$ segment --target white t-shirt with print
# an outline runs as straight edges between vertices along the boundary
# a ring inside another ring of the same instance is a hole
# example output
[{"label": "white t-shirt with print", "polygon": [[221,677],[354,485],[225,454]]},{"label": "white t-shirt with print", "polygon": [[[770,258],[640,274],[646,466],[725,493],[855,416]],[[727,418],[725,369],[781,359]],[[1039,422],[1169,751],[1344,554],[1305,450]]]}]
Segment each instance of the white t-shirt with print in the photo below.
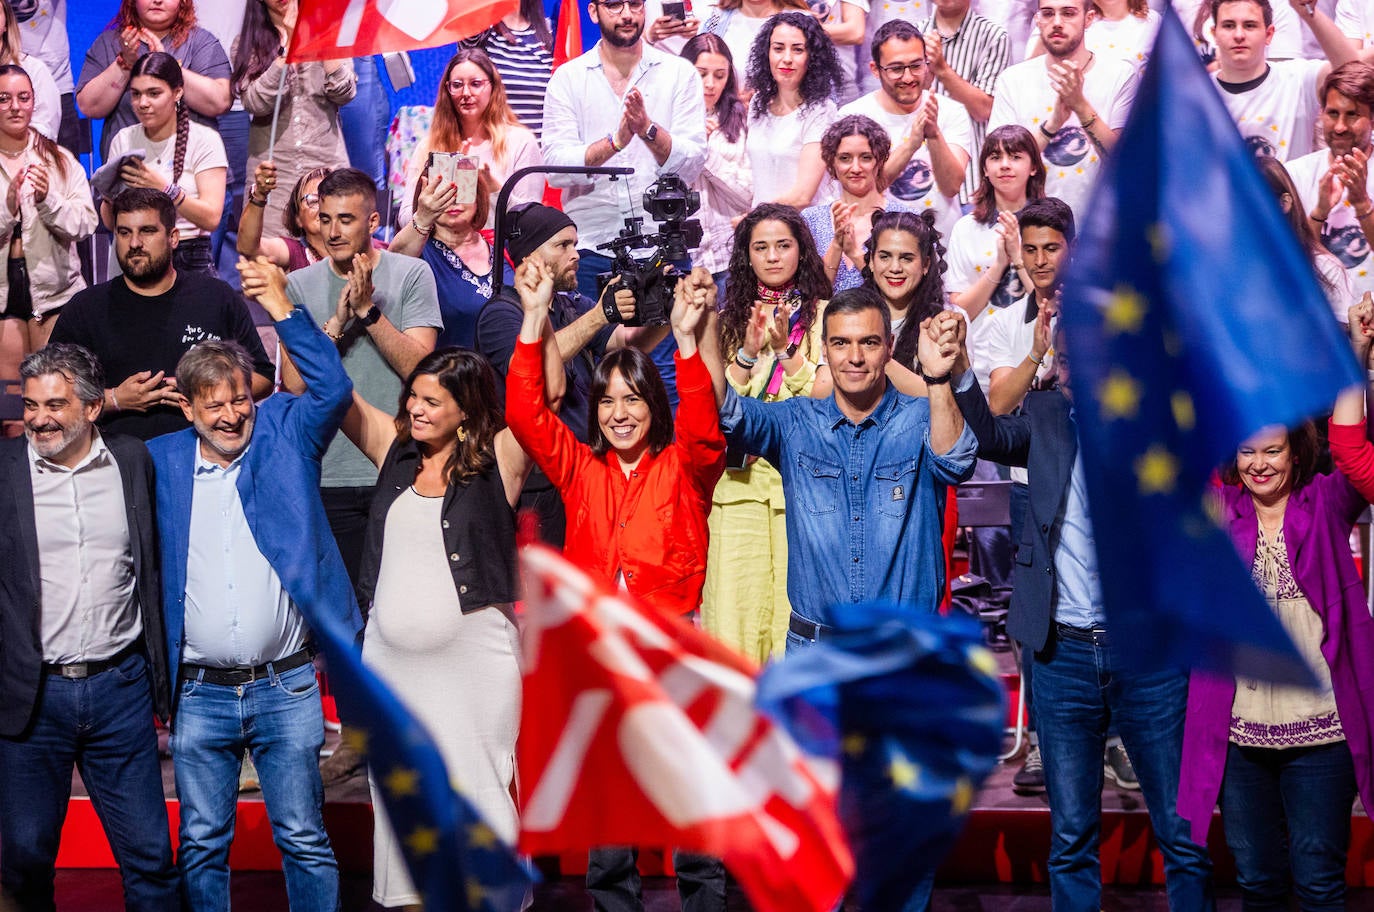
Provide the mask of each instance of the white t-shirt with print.
[{"label": "white t-shirt with print", "polygon": [[1161,19],[1160,14],[1150,9],[1144,19],[1129,14],[1119,20],[1096,19],[1084,32],[1084,41],[1090,51],[1099,56],[1110,56],[1125,60],[1141,72],[1148,60]]},{"label": "white t-shirt with print", "polygon": [[[951,294],[962,293],[971,287],[984,272],[996,268],[996,252],[1001,240],[994,225],[983,225],[970,214],[959,219],[947,238],[945,288]],[[983,389],[987,390],[992,366],[986,342],[991,316],[1011,305],[1022,293],[1019,277],[1015,270],[1008,269],[985,307],[969,325],[967,346],[974,373]]]},{"label": "white t-shirt with print", "polygon": [[[1084,217],[1088,198],[1102,164],[1102,151],[1079,123],[1077,115],[1071,114],[1042,153],[1047,171],[1046,194],[1061,199],[1070,206],[1079,222]],[[1004,124],[1018,124],[1035,133],[1053,112],[1058,97],[1049,81],[1048,68],[1051,58],[1044,55],[1010,67],[999,76],[994,91],[994,103],[988,126],[989,132]],[[1084,75],[1083,94],[1098,116],[1114,131],[1123,127],[1135,95],[1137,82],[1135,69],[1123,60],[1097,56]]]},{"label": "white t-shirt with print", "polygon": [[1255,88],[1235,94],[1221,87],[1217,74],[1212,74],[1223,101],[1254,154],[1278,158],[1283,163],[1311,154],[1315,147],[1315,126],[1320,107],[1317,96],[1317,79],[1325,60],[1299,60],[1271,61],[1267,76]]},{"label": "white t-shirt with print", "polygon": [[[1321,241],[1326,250],[1344,267],[1352,295],[1357,299],[1365,292],[1374,292],[1374,254],[1355,217],[1353,208],[1343,189],[1340,201],[1331,211],[1326,222],[1321,227]],[[1286,166],[1300,195],[1300,204],[1304,213],[1312,212],[1325,189],[1321,187],[1321,180],[1330,167],[1330,153],[1323,149],[1289,162]],[[1333,309],[1343,322],[1347,316],[1345,309],[1338,309],[1336,302],[1332,301]],[[1374,171],[1367,176],[1368,191],[1374,194]]]},{"label": "white t-shirt with print", "polygon": [[858,47],[856,73],[859,92],[866,93],[880,89],[881,83],[868,67],[868,62],[872,60],[871,47],[874,34],[885,23],[898,19],[903,19],[917,26],[926,21],[934,14],[933,0],[870,0],[863,41]]},{"label": "white t-shirt with print", "polygon": [[[796,181],[803,146],[808,143],[818,143],[827,128],[836,118],[836,108],[833,102],[827,99],[820,103],[805,105],[779,117],[765,111],[762,117],[749,117],[746,146],[754,179],[753,206],[772,200],[788,191]],[[810,204],[815,204],[823,197],[823,180]]]},{"label": "white t-shirt with print", "polygon": [[1336,0],[1334,20],[1336,25],[1345,36],[1360,41],[1362,48],[1374,47],[1374,9],[1369,0]]},{"label": "white t-shirt with print", "polygon": [[[1021,364],[1033,349],[1036,319],[1026,319],[1033,292],[1019,298],[1008,307],[993,314],[986,329],[985,348],[989,373],[999,368],[1014,368]],[[1053,371],[1053,348],[1046,355],[1043,363],[1037,370],[1036,377],[1042,380]],[[1025,484],[1029,479],[1025,468],[1011,467],[1010,477],[1013,482]],[[1057,317],[1051,321],[1052,328],[1057,321]]]},{"label": "white t-shirt with print", "polygon": [[[936,185],[928,144],[922,143],[901,175],[887,189],[887,194],[919,211],[926,207],[935,211],[937,229],[947,239],[962,213],[958,198],[958,188],[953,196],[944,196]],[[908,134],[914,114],[894,113],[884,109],[876,92],[863,96],[840,109],[837,116],[854,114],[868,116],[885,128],[895,146]],[[972,143],[972,127],[966,108],[948,96],[938,96],[937,123],[946,143],[971,155]],[[931,91],[922,94],[920,104],[924,104]]]},{"label": "white t-shirt with print", "polygon": [[[216,131],[191,120],[182,171],[177,183],[191,199],[199,199],[199,193],[195,178],[196,174],[214,168],[227,168],[227,157],[222,140]],[[106,161],[115,161],[129,152],[142,151],[146,153],[146,162],[155,169],[171,177],[173,170],[176,140],[175,129],[165,141],[153,142],[148,139],[142,124],[133,124],[119,131],[112,139]],[[210,234],[196,226],[178,211],[177,226],[182,240]]]},{"label": "white t-shirt with print", "polygon": [[[866,61],[871,59],[870,42],[864,41],[856,45],[833,44],[841,70],[841,84],[836,100],[841,105],[851,102],[861,94],[858,79],[861,66],[867,72]],[[869,0],[807,0],[812,12],[821,17],[822,25],[839,25],[843,20],[842,5],[849,5],[855,8],[847,13],[852,17],[858,14],[868,17],[870,10]],[[864,25],[867,30],[867,17]]]}]

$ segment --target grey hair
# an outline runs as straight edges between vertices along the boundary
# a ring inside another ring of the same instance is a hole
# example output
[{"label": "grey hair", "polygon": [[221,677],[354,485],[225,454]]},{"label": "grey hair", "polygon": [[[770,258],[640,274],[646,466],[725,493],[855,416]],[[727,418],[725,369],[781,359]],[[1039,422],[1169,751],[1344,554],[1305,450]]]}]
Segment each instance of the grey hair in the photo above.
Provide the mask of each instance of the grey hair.
[{"label": "grey hair", "polygon": [[70,343],[51,343],[43,348],[26,356],[20,365],[20,377],[22,381],[50,374],[60,374],[72,383],[76,393],[83,403],[103,402],[105,394],[104,370],[96,356],[83,346]]},{"label": "grey hair", "polygon": [[179,361],[176,368],[177,390],[192,402],[197,396],[222,382],[231,382],[235,374],[241,375],[250,387],[254,364],[245,348],[233,340],[210,340],[196,345],[186,352]]}]

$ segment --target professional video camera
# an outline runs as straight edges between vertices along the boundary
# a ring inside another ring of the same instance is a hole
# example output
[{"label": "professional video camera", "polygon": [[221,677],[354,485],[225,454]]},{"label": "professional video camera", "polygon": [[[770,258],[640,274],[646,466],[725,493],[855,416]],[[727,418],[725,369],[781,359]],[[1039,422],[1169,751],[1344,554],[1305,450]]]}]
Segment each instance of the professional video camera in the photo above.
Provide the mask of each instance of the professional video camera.
[{"label": "professional video camera", "polygon": [[[651,235],[643,233],[644,217],[627,217],[617,239],[597,247],[614,251],[611,271],[597,276],[601,291],[614,278],[619,277],[618,286],[630,289],[635,294],[636,310],[633,320],[622,321],[613,301],[613,295],[602,295],[602,305],[608,320],[636,326],[657,326],[668,324],[676,284],[684,274],[673,263],[688,259],[689,251],[701,243],[703,233],[700,221],[688,218],[700,208],[700,197],[677,174],[666,174],[647,187],[643,195],[644,210],[658,223],[659,230]],[[654,246],[658,247],[647,260],[636,260],[629,251]]]}]

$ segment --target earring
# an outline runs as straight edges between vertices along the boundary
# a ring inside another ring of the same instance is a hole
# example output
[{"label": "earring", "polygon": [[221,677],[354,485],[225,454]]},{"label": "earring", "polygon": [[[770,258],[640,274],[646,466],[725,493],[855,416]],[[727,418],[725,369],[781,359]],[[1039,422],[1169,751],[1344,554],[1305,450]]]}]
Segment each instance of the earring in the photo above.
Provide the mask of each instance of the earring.
[{"label": "earring", "polygon": [[459,443],[465,442],[467,435],[466,429],[461,424],[456,430],[456,437]]}]

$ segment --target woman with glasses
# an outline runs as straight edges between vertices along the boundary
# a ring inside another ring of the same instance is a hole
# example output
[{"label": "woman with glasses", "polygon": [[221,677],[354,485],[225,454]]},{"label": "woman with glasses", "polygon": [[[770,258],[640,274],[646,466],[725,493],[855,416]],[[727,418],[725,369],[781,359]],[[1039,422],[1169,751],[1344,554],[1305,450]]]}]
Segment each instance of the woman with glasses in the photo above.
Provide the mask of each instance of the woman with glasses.
[{"label": "woman with glasses", "polygon": [[[340,126],[339,109],[354,97],[357,83],[350,58],[287,64],[284,55],[295,27],[298,9],[297,0],[248,0],[236,49],[232,82],[252,120],[249,130],[246,172],[252,172],[271,155],[277,184],[293,188],[304,174],[316,168],[334,169],[348,166],[349,160]],[[261,222],[263,235],[268,238],[284,237],[287,231],[282,218],[286,199],[280,194],[274,200],[263,194],[263,181],[256,181],[243,206],[265,208]],[[280,95],[280,112],[275,113]]]},{"label": "woman with glasses", "polygon": [[[258,205],[244,205],[240,219],[237,238],[237,252],[251,259],[264,254],[276,265],[288,272],[313,264],[327,256],[326,242],[320,227],[318,186],[331,171],[327,168],[314,168],[298,180],[281,209],[281,224],[284,234],[274,237],[264,237],[264,220],[267,207]],[[277,184],[276,172],[272,162],[263,161],[257,167],[250,199],[269,199]]]},{"label": "woman with glasses", "polygon": [[51,70],[41,59],[24,52],[20,25],[9,0],[0,0],[0,15],[4,15],[0,27],[0,64],[21,66],[31,81],[34,106],[31,124],[38,132],[50,139],[57,140],[62,117],[62,105],[61,94]]},{"label": "woman with glasses", "polygon": [[832,95],[839,89],[840,69],[834,46],[813,14],[788,10],[771,17],[753,43],[747,67],[748,85],[756,91],[750,102],[747,147],[754,177],[754,203],[775,202],[801,209],[816,203],[825,170],[820,151],[820,138],[837,114]]},{"label": "woman with glasses", "polygon": [[[421,173],[425,170],[431,153],[462,153],[479,158],[478,193],[490,197],[491,210],[482,228],[492,228],[496,196],[508,176],[519,169],[543,164],[539,143],[532,131],[522,125],[509,105],[501,77],[485,52],[477,48],[461,46],[448,64],[441,81],[428,136],[419,143],[407,169],[407,185],[399,216],[401,226],[413,221],[413,205]],[[542,200],[545,183],[540,175],[529,175],[512,190],[507,208]]]}]

